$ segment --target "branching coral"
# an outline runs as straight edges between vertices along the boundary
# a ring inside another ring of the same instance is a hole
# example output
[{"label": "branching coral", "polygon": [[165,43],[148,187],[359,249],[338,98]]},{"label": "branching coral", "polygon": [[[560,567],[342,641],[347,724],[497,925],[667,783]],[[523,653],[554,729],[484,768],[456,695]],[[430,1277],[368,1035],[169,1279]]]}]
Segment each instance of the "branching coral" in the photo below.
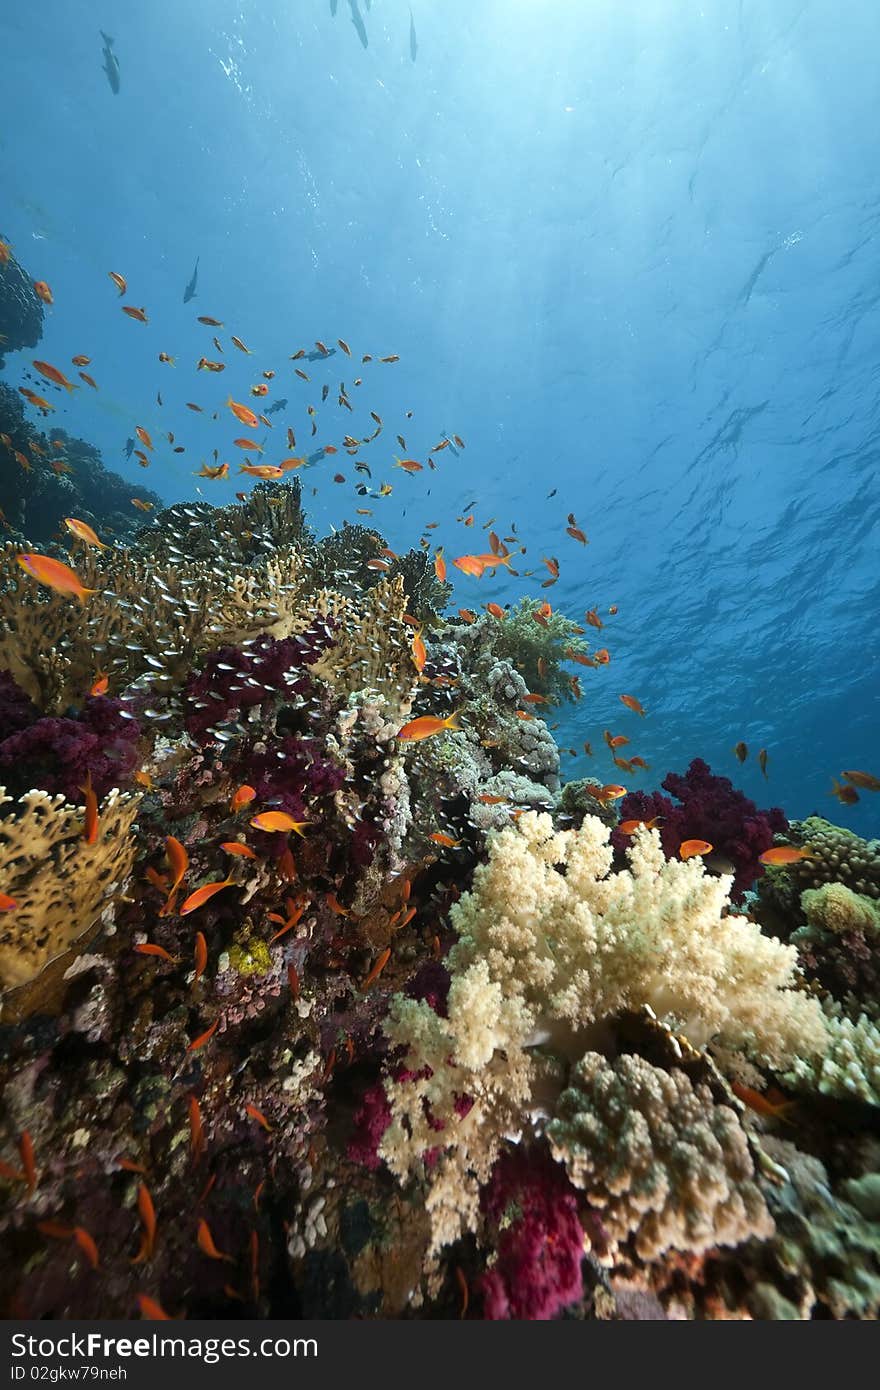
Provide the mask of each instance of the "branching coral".
[{"label": "branching coral", "polygon": [[52,797],[34,790],[23,795],[13,815],[10,806],[13,800],[0,789],[0,807],[7,808],[0,822],[0,860],[3,889],[18,905],[0,919],[0,979],[5,987],[17,986],[34,977],[51,959],[65,951],[95,923],[110,894],[120,891],[133,866],[136,849],[132,829],[140,798],[111,791],[99,809],[99,837],[93,845],[84,841],[82,811],[64,802],[63,796]]},{"label": "branching coral", "polygon": [[715,1103],[707,1085],[694,1085],[683,1070],[657,1068],[639,1056],[623,1055],[611,1063],[597,1053],[587,1053],[575,1067],[571,1084],[563,1093],[547,1133],[555,1157],[564,1163],[573,1184],[584,1190],[591,1206],[599,1209],[603,1226],[615,1242],[631,1239],[640,1258],[651,1261],[670,1248],[698,1253],[717,1246],[736,1245],[753,1235],[767,1237],[775,1229],[758,1185],[747,1137],[733,1108]]},{"label": "branching coral", "polygon": [[[406,1080],[392,1079],[387,1087],[393,1115],[380,1152],[399,1177],[418,1170],[426,1153],[436,1148],[427,1202],[434,1218],[434,1248],[455,1237],[463,1221],[474,1223],[479,1185],[487,1180],[503,1135],[521,1133],[531,1105],[544,1106],[560,1065],[576,1061],[618,1013],[647,1006],[699,1048],[715,1040],[726,1050],[777,1068],[819,1053],[827,1041],[818,1003],[794,989],[796,954],[743,918],[722,915],[730,880],[708,877],[696,862],[665,861],[656,832],[639,832],[630,851],[631,869],[612,874],[608,830],[595,818],[587,818],[579,830],[554,833],[550,817],[529,812],[490,841],[489,861],[476,870],[473,889],[451,911],[461,938],[448,958],[452,977],[447,1018],[439,1018],[428,1005],[396,997],[385,1029],[392,1044],[405,1048]],[[547,1044],[551,1055],[534,1056],[535,1044]]]},{"label": "branching coral", "polygon": [[461,649],[463,666],[472,669],[478,655],[489,654],[498,660],[508,662],[526,681],[527,689],[556,701],[573,700],[575,696],[570,677],[563,668],[563,663],[572,659],[571,654],[585,656],[588,649],[575,623],[556,610],[545,616],[541,611],[543,605],[534,599],[523,598],[517,607],[508,611],[503,622],[489,615],[480,616],[474,624],[455,624],[450,627],[456,643]]},{"label": "branching coral", "polygon": [[880,1026],[863,1012],[855,1018],[849,1017],[839,1003],[830,1000],[825,1003],[825,1022],[828,1038],[825,1048],[813,1057],[796,1057],[786,1079],[799,1089],[814,1089],[825,1095],[839,1099],[853,1099],[880,1107]]}]

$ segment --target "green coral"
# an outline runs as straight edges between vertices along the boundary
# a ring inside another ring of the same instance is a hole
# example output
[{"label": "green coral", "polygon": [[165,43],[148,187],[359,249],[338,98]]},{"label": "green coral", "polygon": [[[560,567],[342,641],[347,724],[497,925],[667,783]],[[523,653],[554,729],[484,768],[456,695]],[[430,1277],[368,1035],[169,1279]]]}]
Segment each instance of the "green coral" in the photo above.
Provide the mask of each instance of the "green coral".
[{"label": "green coral", "polygon": [[869,897],[854,892],[843,883],[832,882],[815,889],[806,889],[801,896],[801,906],[809,926],[840,934],[856,931],[873,936],[880,934],[880,906]]},{"label": "green coral", "polygon": [[588,648],[574,622],[555,610],[540,622],[537,618],[542,602],[524,597],[517,607],[508,610],[503,621],[487,615],[479,618],[475,624],[455,628],[457,645],[464,650],[491,654],[510,663],[524,678],[530,691],[557,702],[576,700],[568,673],[564,668],[568,652],[586,656]]}]

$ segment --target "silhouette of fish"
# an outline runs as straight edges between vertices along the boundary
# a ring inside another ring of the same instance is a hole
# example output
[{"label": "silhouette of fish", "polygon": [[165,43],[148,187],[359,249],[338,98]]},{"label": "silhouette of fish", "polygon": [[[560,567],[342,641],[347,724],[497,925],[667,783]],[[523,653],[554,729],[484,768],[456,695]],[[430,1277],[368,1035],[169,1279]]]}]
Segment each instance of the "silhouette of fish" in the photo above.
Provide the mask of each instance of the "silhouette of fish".
[{"label": "silhouette of fish", "polygon": [[326,353],[316,349],[307,355],[306,358],[309,362],[322,361],[337,353],[337,348],[330,348]]},{"label": "silhouette of fish", "polygon": [[103,69],[114,94],[118,94],[120,90],[120,71],[119,62],[113,50],[113,38],[107,35],[103,30],[99,30],[104,43],[102,54],[104,60]]},{"label": "silhouette of fish", "polygon": [[352,21],[362,45],[364,49],[368,49],[368,37],[363,18],[358,7],[358,0],[349,0]]},{"label": "silhouette of fish", "polygon": [[288,403],[287,398],[280,398],[266,408],[265,413],[267,416],[279,412],[287,407]]},{"label": "silhouette of fish", "polygon": [[410,53],[412,62],[416,61],[418,46],[412,10],[410,8],[410,34],[409,38],[410,46]]},{"label": "silhouette of fish", "polygon": [[197,257],[193,273],[185,289],[182,302],[186,303],[193,299],[196,294],[197,279],[198,273],[199,257]]},{"label": "silhouette of fish", "polygon": [[134,438],[129,436],[126,441],[124,450],[126,459],[130,459],[132,455],[135,443]]},{"label": "silhouette of fish", "polygon": [[335,17],[337,12],[338,4],[338,0],[330,0],[330,11],[331,17]]}]

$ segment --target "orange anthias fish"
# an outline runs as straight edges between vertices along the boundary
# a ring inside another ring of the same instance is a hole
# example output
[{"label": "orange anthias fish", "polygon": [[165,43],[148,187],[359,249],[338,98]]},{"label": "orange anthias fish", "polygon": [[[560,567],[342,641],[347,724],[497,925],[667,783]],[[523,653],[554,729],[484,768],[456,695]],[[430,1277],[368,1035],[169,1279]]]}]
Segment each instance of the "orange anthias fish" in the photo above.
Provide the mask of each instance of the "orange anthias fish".
[{"label": "orange anthias fish", "polygon": [[459,715],[455,713],[444,719],[434,716],[423,716],[409,722],[398,731],[397,738],[403,741],[421,741],[444,730],[460,730]]},{"label": "orange anthias fish", "polygon": [[566,529],[567,534],[581,543],[585,545],[588,543],[585,533],[579,528],[573,525],[569,525]]},{"label": "orange anthias fish", "polygon": [[738,1081],[734,1081],[730,1083],[732,1091],[740,1101],[762,1117],[790,1121],[788,1118],[791,1112],[797,1108],[797,1103],[793,1101],[774,1102],[752,1088]]},{"label": "orange anthias fish", "polygon": [[108,275],[111,279],[117,288],[120,296],[124,295],[127,289],[127,281],[120,273],[110,271]]},{"label": "orange anthias fish", "polygon": [[204,463],[199,471],[195,476],[205,477],[214,480],[222,479],[228,477],[230,465],[226,462],[216,467],[212,467]]},{"label": "orange anthias fish", "polygon": [[20,1136],[19,1145],[19,1151],[26,1180],[29,1194],[33,1193],[37,1185],[38,1179],[33,1142],[29,1131],[25,1129]]},{"label": "orange anthias fish", "polygon": [[646,712],[638,699],[630,695],[622,694],[618,697],[623,704],[644,718]]},{"label": "orange anthias fish", "polygon": [[204,1135],[199,1104],[197,1098],[191,1095],[188,1099],[188,1107],[191,1136],[191,1148],[193,1160],[197,1162],[204,1148]]},{"label": "orange anthias fish", "polygon": [[202,906],[215,895],[227,887],[233,886],[235,880],[228,878],[221,881],[217,881],[206,884],[189,895],[181,905],[179,912],[181,916],[186,915]]},{"label": "orange anthias fish", "polygon": [[219,1016],[211,1026],[196,1038],[193,1042],[188,1045],[187,1051],[192,1052],[201,1049],[212,1037],[218,1028],[220,1021]]},{"label": "orange anthias fish", "polygon": [[155,1210],[150,1193],[146,1185],[142,1183],[139,1187],[137,1200],[138,1210],[144,1230],[141,1239],[141,1245],[138,1255],[131,1261],[134,1265],[151,1258],[154,1252],[157,1223]]},{"label": "orange anthias fish", "polygon": [[4,893],[0,892],[0,911],[7,911],[14,910],[18,905],[17,900]]},{"label": "orange anthias fish", "polygon": [[589,784],[585,789],[588,793],[603,804],[607,804],[626,795],[626,789],[618,784],[607,784],[598,788]]},{"label": "orange anthias fish", "polygon": [[227,400],[227,406],[241,423],[253,428],[259,424],[257,416],[247,405],[236,402],[230,396]]},{"label": "orange anthias fish", "polygon": [[807,847],[800,848],[792,846],[778,846],[763,852],[759,857],[759,863],[768,866],[784,866],[794,864],[806,859],[816,858],[815,853]]},{"label": "orange anthias fish", "polygon": [[155,449],[149,432],[144,428],[139,425],[135,427],[135,432],[138,437],[145,446],[152,451]]},{"label": "orange anthias fish", "polygon": [[58,385],[61,386],[71,394],[76,388],[61,371],[48,362],[40,360],[34,360],[33,365],[40,375]]},{"label": "orange anthias fish", "polygon": [[858,792],[854,786],[839,783],[836,778],[832,778],[832,789],[829,795],[833,795],[839,800],[841,804],[848,805],[856,804],[860,799]]},{"label": "orange anthias fish", "polygon": [[81,378],[84,381],[93,389],[97,390],[98,388],[96,381],[87,373],[81,370],[78,374]]},{"label": "orange anthias fish", "polygon": [[231,855],[254,859],[258,858],[254,850],[247,845],[237,841],[227,841],[221,843],[220,848],[225,852]]},{"label": "orange anthias fish", "polygon": [[240,437],[233,440],[234,445],[242,449],[258,453],[262,451],[262,447],[257,442],[246,437]]},{"label": "orange anthias fish", "polygon": [[139,322],[146,324],[148,322],[145,307],[122,306],[122,310],[126,315]]},{"label": "orange anthias fish", "polygon": [[648,829],[653,829],[658,825],[662,818],[657,816],[648,820],[634,819],[630,819],[620,822],[617,827],[623,834],[628,836],[632,835],[641,827]]},{"label": "orange anthias fish", "polygon": [[152,503],[139,498],[132,498],[131,501],[134,506],[140,510],[147,512],[152,510],[153,505]]},{"label": "orange anthias fish", "polygon": [[84,367],[90,365],[92,359],[86,355],[82,354],[78,354],[71,359],[73,365],[80,367]]},{"label": "orange anthias fish", "polygon": [[248,784],[244,784],[236,790],[230,802],[230,811],[234,814],[253,801],[256,796],[256,792],[254,788]]},{"label": "orange anthias fish", "polygon": [[248,1103],[245,1107],[246,1113],[264,1128],[267,1132],[272,1133],[272,1127],[264,1115],[255,1105]]},{"label": "orange anthias fish", "polygon": [[110,549],[99,538],[91,526],[76,518],[68,517],[63,519],[65,526],[73,535],[87,544],[103,550]]},{"label": "orange anthias fish", "polygon": [[361,990],[368,990],[382,972],[390,959],[391,955],[391,947],[389,946],[382,951],[376,960],[373,966],[361,985]]},{"label": "orange anthias fish", "polygon": [[166,949],[159,945],[154,943],[147,942],[138,944],[133,948],[137,953],[145,955],[154,956],[165,960],[173,964],[177,964],[177,959],[169,953]]},{"label": "orange anthias fish", "polygon": [[199,979],[206,968],[208,955],[206,938],[201,931],[196,933],[194,951],[194,979]]},{"label": "orange anthias fish", "polygon": [[873,775],[863,771],[853,770],[841,772],[840,776],[857,787],[874,792],[880,791],[880,779]]},{"label": "orange anthias fish", "polygon": [[421,635],[422,631],[421,625],[414,635],[412,641],[412,653],[413,661],[420,675],[423,671],[427,658],[426,648]]},{"label": "orange anthias fish", "polygon": [[165,843],[165,851],[168,862],[174,876],[171,888],[172,896],[180,886],[189,866],[189,858],[187,850],[181,842],[173,836],[167,836]]},{"label": "orange anthias fish", "polygon": [[100,591],[96,589],[89,589],[83,586],[77,574],[64,563],[47,556],[31,553],[22,552],[16,558],[20,567],[38,582],[62,594],[73,595],[83,604],[87,596]]},{"label": "orange anthias fish", "polygon": [[700,839],[690,839],[682,842],[679,849],[679,856],[683,861],[696,856],[704,856],[712,852],[713,846],[711,843]]},{"label": "orange anthias fish", "polygon": [[158,1302],[147,1295],[143,1294],[138,1294],[137,1299],[142,1319],[147,1320],[172,1320],[170,1315],[166,1312]]},{"label": "orange anthias fish", "polygon": [[435,555],[434,564],[435,572],[437,579],[441,582],[445,582],[447,573],[446,563],[441,550],[438,550]]},{"label": "orange anthias fish", "polygon": [[303,829],[311,823],[304,821],[297,821],[289,813],[281,811],[266,811],[251,818],[250,823],[253,827],[270,833],[277,832],[294,832],[304,838]]},{"label": "orange anthias fish", "polygon": [[80,789],[85,797],[85,813],[83,837],[86,843],[91,845],[97,842],[99,828],[98,807],[97,798],[92,786],[91,773],[88,772],[86,782]]},{"label": "orange anthias fish", "polygon": [[598,614],[596,608],[586,611],[585,617],[588,624],[598,629],[602,629],[604,625]]},{"label": "orange anthias fish", "polygon": [[277,479],[283,477],[285,470],[278,466],[274,465],[258,465],[242,464],[239,467],[238,473],[243,473],[266,480],[273,479]]},{"label": "orange anthias fish", "polygon": [[209,1226],[205,1220],[201,1219],[198,1225],[197,1243],[200,1250],[209,1257],[213,1259],[234,1263],[231,1256],[218,1250],[214,1242]]},{"label": "orange anthias fish", "polygon": [[46,412],[54,411],[55,407],[44,398],[27,388],[23,387],[19,387],[19,392],[36,408]]},{"label": "orange anthias fish", "polygon": [[52,292],[47,282],[40,280],[33,282],[34,290],[40,300],[44,303],[50,306],[54,304],[54,300]]},{"label": "orange anthias fish", "polygon": [[460,846],[461,841],[453,838],[444,832],[433,832],[427,837],[434,842],[443,847],[452,849]]}]

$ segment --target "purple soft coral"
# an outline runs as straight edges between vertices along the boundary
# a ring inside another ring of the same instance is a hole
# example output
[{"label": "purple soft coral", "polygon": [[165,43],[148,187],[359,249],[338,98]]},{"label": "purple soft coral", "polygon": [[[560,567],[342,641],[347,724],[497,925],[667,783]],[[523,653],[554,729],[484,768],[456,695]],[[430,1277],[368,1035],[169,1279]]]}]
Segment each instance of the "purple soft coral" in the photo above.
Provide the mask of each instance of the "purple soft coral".
[{"label": "purple soft coral", "polygon": [[113,787],[126,786],[138,762],[137,743],[140,731],[137,722],[126,715],[122,702],[111,698],[89,696],[76,717],[47,717],[38,719],[0,741],[0,771],[10,790],[17,794],[35,787],[53,794],[62,793],[71,801],[80,800],[80,791],[89,774],[96,794],[101,797]]},{"label": "purple soft coral", "polygon": [[[729,860],[735,870],[731,896],[737,903],[763,871],[759,861],[760,854],[772,846],[775,833],[784,834],[788,828],[787,819],[780,808],[761,810],[725,777],[714,774],[702,759],[694,759],[684,775],[669,773],[662,782],[663,788],[678,800],[679,805],[658,793],[631,792],[620,803],[620,819],[662,817],[659,828],[663,850],[667,857],[674,857],[684,839],[704,839],[713,845],[715,853]],[[628,839],[615,829],[611,838],[616,848],[625,848]]]},{"label": "purple soft coral", "polygon": [[308,630],[297,636],[281,639],[261,637],[246,651],[230,646],[219,648],[208,655],[200,672],[190,679],[185,692],[188,708],[186,719],[188,732],[202,743],[210,741],[213,728],[273,698],[286,695],[304,697],[311,691],[311,682],[306,668],[315,662],[333,641],[333,625],[330,619],[316,619]]},{"label": "purple soft coral", "polygon": [[484,1300],[484,1315],[486,1319],[550,1320],[582,1296],[583,1230],[578,1216],[579,1198],[562,1169],[542,1150],[517,1150],[502,1154],[482,1195],[481,1204],[489,1226],[496,1231],[497,1262],[479,1281]]}]

